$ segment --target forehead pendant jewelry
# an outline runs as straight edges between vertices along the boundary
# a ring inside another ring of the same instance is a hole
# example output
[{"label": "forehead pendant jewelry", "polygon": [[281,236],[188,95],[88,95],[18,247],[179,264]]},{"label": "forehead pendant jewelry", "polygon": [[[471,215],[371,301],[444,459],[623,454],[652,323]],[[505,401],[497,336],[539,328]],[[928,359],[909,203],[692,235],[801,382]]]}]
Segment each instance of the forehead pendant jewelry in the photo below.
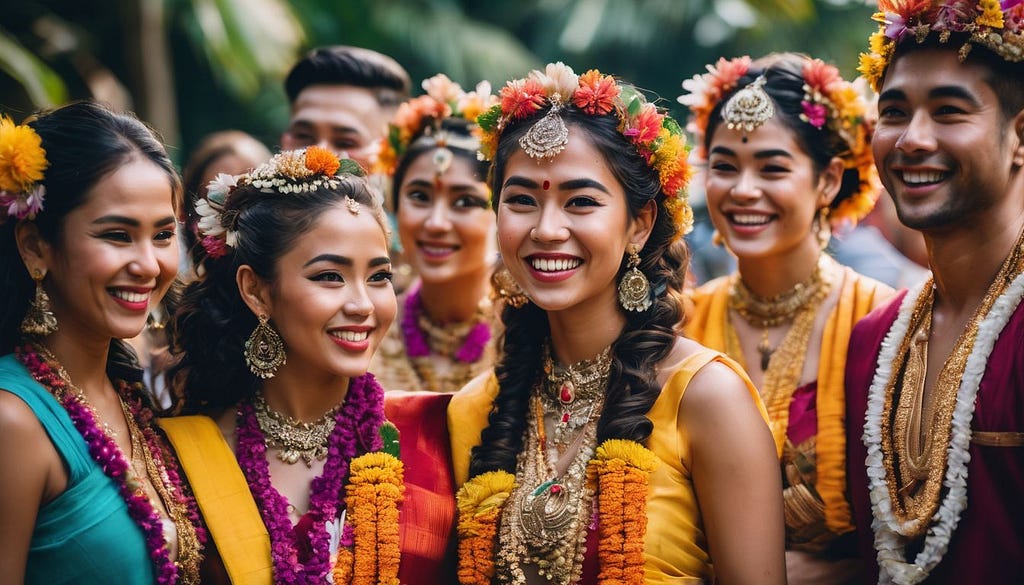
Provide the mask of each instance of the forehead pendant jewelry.
[{"label": "forehead pendant jewelry", "polygon": [[772,118],[775,114],[775,110],[772,100],[764,90],[766,79],[764,75],[755,79],[751,84],[735,93],[724,106],[721,114],[729,129],[735,129],[743,132],[743,142],[747,141],[746,134],[756,129]]},{"label": "forehead pendant jewelry", "polygon": [[437,149],[433,152],[432,161],[434,169],[434,178],[435,188],[440,188],[441,178],[451,167],[454,157],[452,151],[445,146],[444,143],[439,140]]},{"label": "forehead pendant jewelry", "polygon": [[349,196],[345,196],[345,204],[349,212],[353,215],[358,215],[360,211],[360,203],[356,200]]},{"label": "forehead pendant jewelry", "polygon": [[551,158],[563,151],[568,141],[568,130],[559,114],[562,106],[562,98],[558,93],[551,97],[551,107],[547,114],[534,124],[525,135],[520,138],[519,143],[524,152],[533,159]]}]

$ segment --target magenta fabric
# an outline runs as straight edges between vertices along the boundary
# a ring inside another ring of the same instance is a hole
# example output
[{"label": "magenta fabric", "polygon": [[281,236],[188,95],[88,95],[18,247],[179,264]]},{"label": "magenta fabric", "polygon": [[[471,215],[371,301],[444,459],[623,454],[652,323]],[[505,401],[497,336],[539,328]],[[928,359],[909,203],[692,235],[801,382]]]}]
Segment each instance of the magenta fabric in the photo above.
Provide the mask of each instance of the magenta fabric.
[{"label": "magenta fabric", "polygon": [[[929,585],[963,583],[1006,584],[1024,584],[1024,448],[981,446],[971,443],[967,485],[968,503],[943,559],[924,583]],[[847,455],[848,479],[861,549],[870,583],[877,583],[878,569],[871,528],[871,511],[865,462],[867,450],[862,440],[868,393],[881,343],[897,315],[904,291],[861,320],[852,332],[846,369],[847,415]],[[1023,432],[1024,425],[1024,306],[1022,302],[996,341],[980,386],[972,426],[975,431],[1004,432]]]}]

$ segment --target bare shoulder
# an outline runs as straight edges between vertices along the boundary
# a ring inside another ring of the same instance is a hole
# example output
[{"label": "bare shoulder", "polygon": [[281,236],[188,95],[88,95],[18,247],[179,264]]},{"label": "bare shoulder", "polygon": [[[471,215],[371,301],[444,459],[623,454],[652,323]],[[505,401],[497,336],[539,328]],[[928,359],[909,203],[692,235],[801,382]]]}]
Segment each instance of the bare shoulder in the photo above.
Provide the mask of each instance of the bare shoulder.
[{"label": "bare shoulder", "polygon": [[[749,394],[745,379],[733,369],[720,361],[715,360],[702,367],[692,378],[687,386],[686,396],[695,395],[699,398],[705,394],[716,395],[724,395],[735,394],[741,398],[746,397],[749,401]],[[709,351],[706,347],[691,339],[683,337],[678,337],[671,351],[660,363],[658,367],[658,381],[663,387],[679,369],[686,360],[697,354]]]},{"label": "bare shoulder", "polygon": [[5,440],[0,443],[5,443],[22,448],[14,438],[28,439],[33,437],[48,441],[47,435],[35,413],[28,404],[15,394],[0,387],[0,434]]}]

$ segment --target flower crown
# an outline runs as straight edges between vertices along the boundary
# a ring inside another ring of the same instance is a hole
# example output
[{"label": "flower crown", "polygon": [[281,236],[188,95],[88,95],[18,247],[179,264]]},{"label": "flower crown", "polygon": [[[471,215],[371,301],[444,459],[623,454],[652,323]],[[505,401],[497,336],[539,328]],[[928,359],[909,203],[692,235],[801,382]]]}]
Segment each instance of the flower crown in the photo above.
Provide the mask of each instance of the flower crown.
[{"label": "flower crown", "polygon": [[879,11],[871,17],[880,24],[878,30],[870,36],[868,53],[862,53],[858,70],[869,82],[875,91],[879,91],[882,79],[898,44],[912,37],[920,44],[933,32],[938,33],[940,42],[945,44],[953,33],[962,33],[969,36],[959,50],[959,58],[964,61],[974,44],[985,47],[1008,62],[1024,61],[1024,0],[879,0]]},{"label": "flower crown", "polygon": [[[352,159],[341,159],[323,147],[311,146],[305,149],[281,152],[249,173],[237,176],[220,173],[208,184],[206,197],[197,200],[195,208],[199,217],[197,228],[202,237],[201,244],[210,257],[217,258],[227,255],[227,248],[236,248],[238,240],[236,225],[238,210],[226,210],[229,196],[240,187],[250,186],[262,193],[283,195],[304,193],[314,191],[322,186],[335,188],[339,185],[338,172],[359,176],[364,174],[362,167]],[[355,200],[348,199],[347,204],[352,213],[358,213],[359,205]]]},{"label": "flower crown", "polygon": [[545,71],[534,70],[526,78],[509,81],[500,91],[501,101],[476,118],[482,132],[480,155],[484,160],[493,160],[501,134],[510,122],[527,118],[537,113],[548,103],[551,107],[548,114],[535,124],[520,143],[531,156],[550,157],[561,151],[568,137],[556,111],[570,103],[587,115],[601,116],[614,113],[619,120],[619,131],[633,144],[649,166],[658,173],[662,190],[666,195],[665,204],[675,223],[677,239],[692,230],[693,218],[686,189],[693,171],[688,162],[689,148],[682,130],[675,120],[660,111],[632,86],[619,83],[611,76],[593,69],[578,77],[570,67],[559,62],[547,65]]},{"label": "flower crown", "polygon": [[41,137],[28,125],[16,125],[8,116],[0,116],[0,223],[12,217],[18,220],[27,218],[32,220],[43,208],[45,189],[41,183],[48,164],[45,151],[41,145]]},{"label": "flower crown", "polygon": [[[828,216],[834,229],[848,228],[870,212],[878,198],[880,189],[870,145],[873,126],[866,117],[867,105],[863,97],[852,84],[844,80],[836,68],[817,59],[807,59],[803,64],[802,73],[804,97],[801,103],[801,120],[820,130],[827,129],[836,132],[848,146],[847,151],[840,154],[846,169],[857,169],[859,184],[857,191],[839,202]],[[712,112],[718,103],[737,88],[739,80],[748,73],[752,63],[749,55],[729,60],[722,58],[714,65],[707,65],[708,72],[683,81],[682,87],[690,93],[679,96],[678,101],[690,108],[692,116],[687,129],[697,137],[702,158],[708,156],[703,145]]]},{"label": "flower crown", "polygon": [[[441,123],[445,118],[461,118],[473,123],[478,116],[497,102],[497,97],[492,95],[490,82],[481,81],[472,92],[465,92],[458,83],[453,82],[445,74],[438,74],[423,81],[422,86],[426,93],[401,104],[389,126],[388,135],[382,140],[373,171],[394,174],[397,164],[415,138],[429,132],[436,136],[439,144],[452,141],[452,136],[442,136]],[[479,146],[477,139],[473,139],[464,145],[467,150],[476,151]],[[460,143],[453,146],[464,147]]]}]

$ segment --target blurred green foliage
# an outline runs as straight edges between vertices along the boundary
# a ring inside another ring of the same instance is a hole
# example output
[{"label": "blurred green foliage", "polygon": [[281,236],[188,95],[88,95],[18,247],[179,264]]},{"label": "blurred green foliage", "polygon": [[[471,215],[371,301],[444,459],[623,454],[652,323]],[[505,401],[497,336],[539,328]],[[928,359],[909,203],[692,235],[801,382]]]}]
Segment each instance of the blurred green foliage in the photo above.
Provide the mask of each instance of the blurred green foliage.
[{"label": "blurred green foliage", "polygon": [[0,10],[0,110],[19,120],[32,111],[71,99],[93,97],[133,110],[163,133],[173,156],[182,163],[192,146],[208,132],[228,128],[247,130],[274,148],[289,113],[281,82],[290,65],[308,48],[324,44],[353,44],[390,54],[407,68],[415,82],[441,71],[468,88],[485,78],[497,89],[507,80],[550,61],[564,61],[580,73],[594,67],[621,77],[654,94],[674,115],[686,118],[676,99],[682,82],[718,58],[787,50],[801,51],[837,64],[845,75],[854,75],[857,57],[874,25],[868,20],[874,9],[860,0],[492,0],[488,2],[465,0],[24,0]]}]

